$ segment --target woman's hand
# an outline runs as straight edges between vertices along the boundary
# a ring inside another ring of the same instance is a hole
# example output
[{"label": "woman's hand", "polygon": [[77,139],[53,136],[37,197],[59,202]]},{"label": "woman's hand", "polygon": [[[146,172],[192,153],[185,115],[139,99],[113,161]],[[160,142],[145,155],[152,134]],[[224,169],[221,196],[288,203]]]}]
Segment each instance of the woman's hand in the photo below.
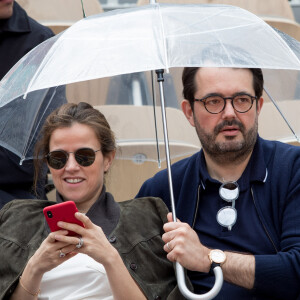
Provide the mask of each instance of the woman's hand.
[{"label": "woman's hand", "polygon": [[57,241],[55,237],[56,235],[65,236],[69,233],[65,230],[61,230],[59,231],[50,233],[46,239],[42,243],[35,253],[30,259],[29,262],[33,271],[39,273],[43,274],[48,271],[49,271],[59,265],[63,262],[67,260],[77,254],[72,254],[62,257],[61,253],[61,249],[71,246],[67,242]]},{"label": "woman's hand", "polygon": [[[103,231],[100,227],[96,225],[85,215],[81,213],[77,212],[75,215],[76,218],[83,223],[85,227],[81,227],[80,225],[63,222],[58,222],[58,226],[68,231],[72,231],[78,234],[79,237],[74,236],[72,237],[64,235],[59,233],[55,235],[55,239],[58,241],[66,244],[67,245],[60,250],[65,254],[70,253],[83,253],[88,255],[98,262],[104,265],[104,267],[111,262],[117,253],[117,251],[109,242]],[[80,246],[79,245],[80,241],[80,236],[84,244],[81,247],[77,248],[76,245]]]},{"label": "woman's hand", "polygon": [[46,239],[42,243],[34,254],[29,260],[23,272],[22,277],[22,284],[18,284],[16,289],[12,295],[10,299],[13,300],[22,300],[33,299],[33,295],[37,293],[40,288],[40,284],[44,273],[51,270],[72,257],[77,253],[69,253],[66,255],[61,255],[61,249],[70,247],[70,244],[61,241],[57,241],[55,237],[57,235],[62,236],[66,236],[69,232],[65,230],[61,230],[59,231],[50,233]]}]

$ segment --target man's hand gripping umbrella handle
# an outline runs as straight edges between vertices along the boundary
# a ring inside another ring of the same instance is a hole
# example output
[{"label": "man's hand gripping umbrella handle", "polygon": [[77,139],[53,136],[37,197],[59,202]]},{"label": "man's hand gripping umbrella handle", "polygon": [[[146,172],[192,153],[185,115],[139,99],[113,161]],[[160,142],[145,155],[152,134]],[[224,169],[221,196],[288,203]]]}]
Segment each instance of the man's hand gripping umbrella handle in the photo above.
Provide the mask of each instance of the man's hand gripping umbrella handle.
[{"label": "man's hand gripping umbrella handle", "polygon": [[[221,267],[217,266],[213,269],[215,277],[215,283],[212,289],[208,292],[204,294],[200,295],[192,293],[187,287],[185,282],[184,269],[177,261],[176,263],[176,273],[178,286],[180,291],[185,298],[192,300],[207,300],[212,299],[218,294],[222,287],[223,281],[223,273]],[[169,149],[169,143],[167,127],[166,114],[164,96],[163,87],[163,83],[164,79],[163,74],[164,70],[156,70],[158,84],[159,84],[162,117],[164,137],[166,157],[168,176],[171,203],[173,218],[174,223],[177,221],[175,207],[172,179],[170,158]]]}]

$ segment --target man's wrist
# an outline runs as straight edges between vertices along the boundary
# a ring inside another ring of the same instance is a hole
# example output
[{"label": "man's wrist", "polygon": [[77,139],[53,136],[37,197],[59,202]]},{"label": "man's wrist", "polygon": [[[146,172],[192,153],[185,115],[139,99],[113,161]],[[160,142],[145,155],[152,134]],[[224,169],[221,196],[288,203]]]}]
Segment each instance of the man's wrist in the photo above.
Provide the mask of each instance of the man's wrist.
[{"label": "man's wrist", "polygon": [[225,252],[219,249],[213,249],[209,252],[208,256],[210,260],[211,264],[210,269],[210,273],[213,272],[213,269],[218,266],[222,267],[222,264],[224,264],[226,260],[226,256]]}]

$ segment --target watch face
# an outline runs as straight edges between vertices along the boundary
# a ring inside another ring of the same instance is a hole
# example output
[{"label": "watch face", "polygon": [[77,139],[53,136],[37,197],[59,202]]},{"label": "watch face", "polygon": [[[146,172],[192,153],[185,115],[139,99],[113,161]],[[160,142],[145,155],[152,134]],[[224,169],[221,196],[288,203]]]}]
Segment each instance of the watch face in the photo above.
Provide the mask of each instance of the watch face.
[{"label": "watch face", "polygon": [[210,253],[210,257],[213,262],[221,264],[222,263],[225,261],[226,257],[225,253],[223,251],[219,250],[215,249],[217,250],[212,250]]}]

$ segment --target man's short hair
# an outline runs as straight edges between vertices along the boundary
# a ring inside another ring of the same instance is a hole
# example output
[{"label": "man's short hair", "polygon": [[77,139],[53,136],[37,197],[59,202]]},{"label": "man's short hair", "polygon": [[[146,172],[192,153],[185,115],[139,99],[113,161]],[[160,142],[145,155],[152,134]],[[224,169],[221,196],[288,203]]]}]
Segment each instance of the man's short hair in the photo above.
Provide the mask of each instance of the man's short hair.
[{"label": "man's short hair", "polygon": [[[184,99],[188,100],[193,110],[193,105],[195,96],[194,96],[197,88],[196,85],[196,79],[195,81],[196,74],[200,67],[185,67],[182,74],[183,91],[183,95]],[[253,87],[255,92],[255,96],[256,96],[258,100],[262,95],[264,82],[262,70],[259,68],[249,68],[248,70],[252,73],[253,77]]]}]

